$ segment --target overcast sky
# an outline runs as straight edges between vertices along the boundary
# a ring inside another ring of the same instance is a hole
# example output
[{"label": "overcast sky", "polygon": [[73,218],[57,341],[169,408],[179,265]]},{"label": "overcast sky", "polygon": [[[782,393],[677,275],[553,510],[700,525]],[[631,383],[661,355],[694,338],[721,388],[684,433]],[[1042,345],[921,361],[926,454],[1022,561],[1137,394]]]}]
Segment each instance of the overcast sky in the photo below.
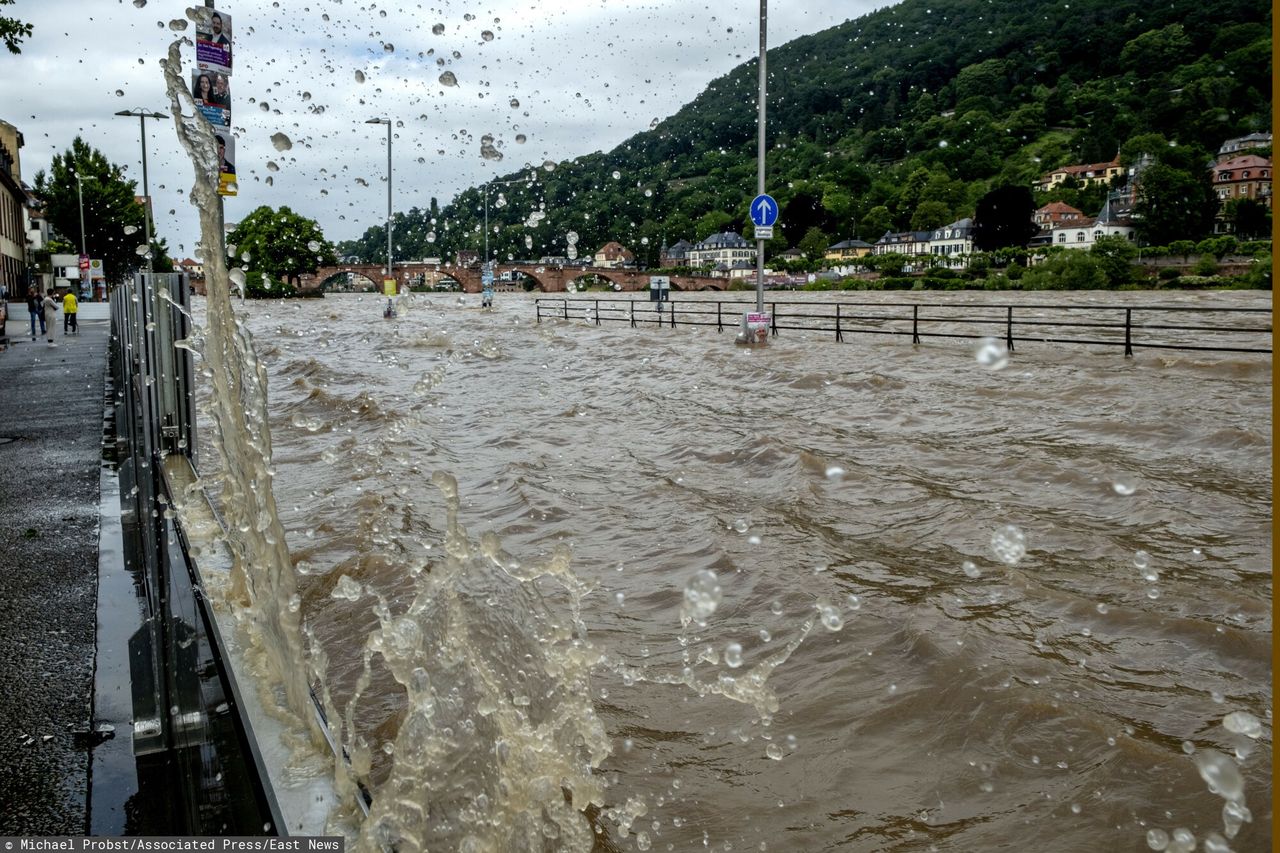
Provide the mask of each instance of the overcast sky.
[{"label": "overcast sky", "polygon": [[[681,108],[711,81],[757,53],[759,4],[747,1],[720,5],[669,0],[557,0],[472,3],[360,2],[334,0],[226,0],[235,53],[231,90],[239,196],[225,200],[230,223],[260,205],[287,206],[318,221],[330,240],[350,239],[386,219],[386,130],[364,120],[389,114],[393,119],[394,209],[449,201],[458,191],[524,166],[606,150]],[[19,157],[27,184],[80,134],[142,184],[139,122],[112,113],[137,107],[168,112],[159,60],[175,38],[194,35],[182,2],[150,0],[19,0],[0,10],[35,26],[19,57],[0,52],[0,117],[18,127],[26,139]],[[198,220],[186,197],[194,174],[176,139],[172,121],[148,121],[148,178],[156,209],[156,229],[177,257],[189,256],[198,238]],[[869,0],[775,0],[768,26],[770,47],[829,27],[888,4]],[[481,138],[492,134],[501,161],[481,157]],[[294,146],[279,152],[271,138],[282,132]],[[457,79],[452,87],[439,82],[446,70]]]}]

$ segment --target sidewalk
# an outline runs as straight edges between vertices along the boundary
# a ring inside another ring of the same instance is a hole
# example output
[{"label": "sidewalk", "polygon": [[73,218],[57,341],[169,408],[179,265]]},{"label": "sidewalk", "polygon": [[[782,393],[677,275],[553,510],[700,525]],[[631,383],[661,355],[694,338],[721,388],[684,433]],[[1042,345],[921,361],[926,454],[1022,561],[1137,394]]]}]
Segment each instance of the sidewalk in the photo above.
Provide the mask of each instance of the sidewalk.
[{"label": "sidewalk", "polygon": [[0,685],[0,782],[0,835],[74,835],[86,833],[89,753],[72,735],[89,729],[95,660],[95,613],[98,566],[100,465],[109,327],[106,304],[82,305],[79,336],[63,337],[58,319],[57,347],[30,341],[25,305],[7,323],[12,345],[0,354],[0,510],[5,520],[0,526]]}]

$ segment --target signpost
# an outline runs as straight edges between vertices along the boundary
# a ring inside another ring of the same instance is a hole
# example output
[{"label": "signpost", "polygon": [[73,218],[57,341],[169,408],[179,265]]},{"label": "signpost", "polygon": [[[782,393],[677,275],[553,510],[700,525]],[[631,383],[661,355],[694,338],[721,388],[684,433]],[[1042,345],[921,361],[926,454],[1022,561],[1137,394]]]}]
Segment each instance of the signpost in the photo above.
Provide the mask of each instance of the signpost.
[{"label": "signpost", "polygon": [[757,196],[753,199],[749,213],[755,227],[755,236],[757,248],[756,268],[756,322],[751,322],[752,313],[744,313],[738,343],[761,345],[767,343],[768,323],[760,324],[759,319],[764,316],[764,257],[766,241],[772,238],[772,228],[777,222],[779,210],[777,202],[765,192],[766,158],[767,30],[767,0],[760,0],[759,13],[758,104],[757,129]]}]

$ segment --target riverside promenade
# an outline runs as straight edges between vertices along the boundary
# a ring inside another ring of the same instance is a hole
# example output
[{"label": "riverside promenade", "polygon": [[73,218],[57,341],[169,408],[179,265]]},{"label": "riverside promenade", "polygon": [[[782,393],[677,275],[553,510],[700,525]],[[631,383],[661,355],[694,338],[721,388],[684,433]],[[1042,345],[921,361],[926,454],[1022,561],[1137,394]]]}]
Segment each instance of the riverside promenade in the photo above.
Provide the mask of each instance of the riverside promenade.
[{"label": "riverside promenade", "polygon": [[30,339],[26,305],[10,304],[9,345],[0,357],[0,558],[0,704],[0,835],[81,835],[87,833],[90,757],[86,733],[90,730],[96,651],[101,447],[109,333],[108,305],[82,304],[79,336],[63,337],[59,323],[56,348]]}]

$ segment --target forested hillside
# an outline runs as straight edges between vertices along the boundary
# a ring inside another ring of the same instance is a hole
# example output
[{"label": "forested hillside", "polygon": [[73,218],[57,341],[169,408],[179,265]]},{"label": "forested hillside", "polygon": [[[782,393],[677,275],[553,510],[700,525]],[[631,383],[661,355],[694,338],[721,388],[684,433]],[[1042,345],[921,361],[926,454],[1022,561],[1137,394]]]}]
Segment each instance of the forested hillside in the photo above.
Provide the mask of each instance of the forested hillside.
[{"label": "forested hillside", "polygon": [[[771,253],[820,235],[833,241],[857,236],[872,242],[887,229],[931,228],[973,213],[975,201],[998,184],[1024,185],[1059,165],[1133,158],[1145,152],[1208,192],[1206,164],[1224,139],[1270,128],[1271,66],[1270,4],[1258,0],[1074,0],[909,0],[769,51],[768,188],[784,207]],[[756,60],[711,83],[679,112],[614,149],[554,165],[527,167],[498,179],[520,184],[491,189],[490,242],[497,259],[565,255],[570,230],[584,254],[613,239],[625,244],[647,265],[655,265],[661,243],[700,239],[721,229],[749,232],[746,205],[756,190]],[[399,258],[452,257],[462,249],[480,250],[483,207],[481,189],[473,187],[439,210],[417,209],[396,217],[394,236]],[[372,260],[385,260],[385,231],[379,225],[339,249]],[[1036,197],[1041,203],[1059,198],[1093,213],[1103,190],[1066,188]],[[1206,222],[1188,221],[1186,237],[1202,237]]]}]

